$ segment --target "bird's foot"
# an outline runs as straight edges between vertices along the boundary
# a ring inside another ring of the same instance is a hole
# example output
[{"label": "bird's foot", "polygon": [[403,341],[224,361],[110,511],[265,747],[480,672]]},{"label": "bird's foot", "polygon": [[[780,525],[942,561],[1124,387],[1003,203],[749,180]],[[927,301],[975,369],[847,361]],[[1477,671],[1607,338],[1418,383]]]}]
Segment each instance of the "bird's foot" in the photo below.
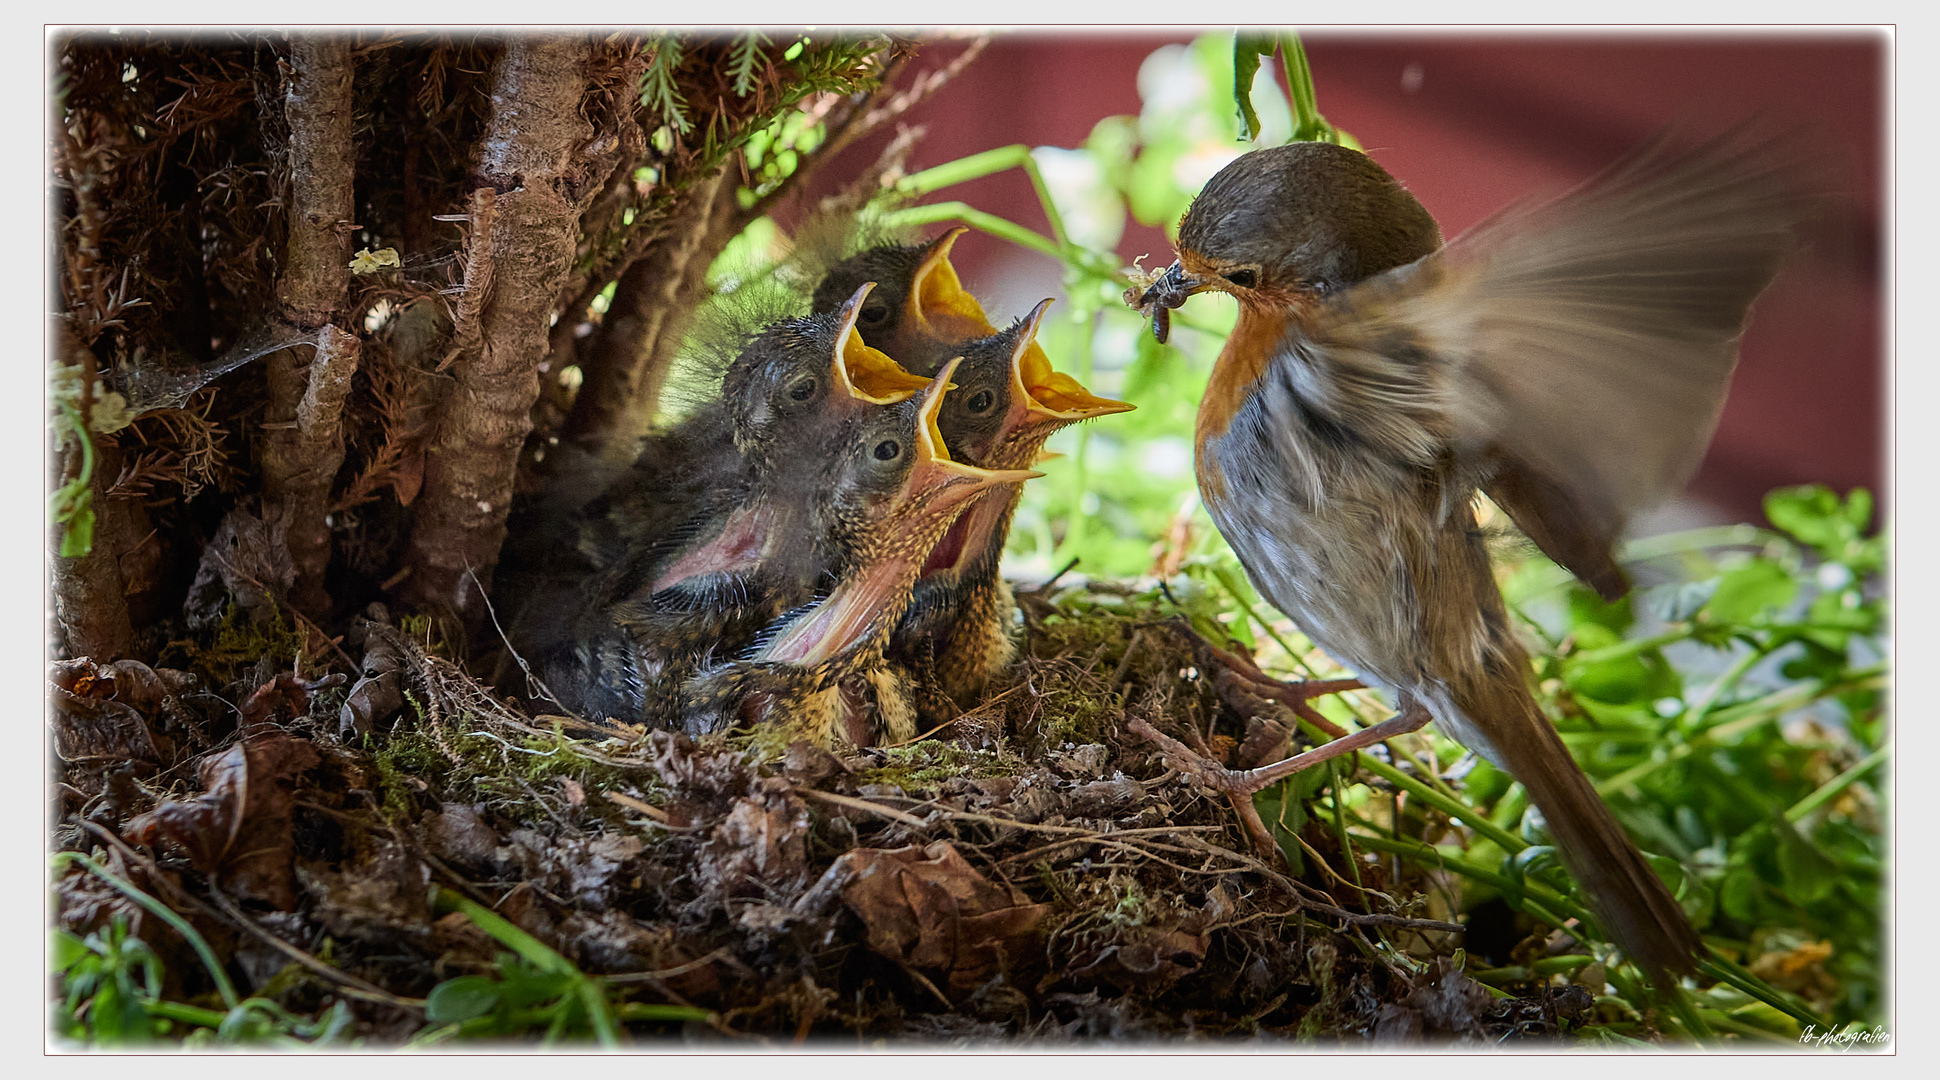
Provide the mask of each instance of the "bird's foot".
[{"label": "bird's foot", "polygon": [[1205,638],[1182,617],[1168,623],[1170,628],[1190,642],[1201,670],[1210,676],[1219,695],[1237,713],[1250,719],[1261,715],[1260,698],[1279,703],[1335,739],[1346,737],[1348,732],[1323,716],[1308,703],[1313,698],[1364,687],[1358,679],[1307,680],[1290,682],[1268,675],[1244,655],[1219,647]]},{"label": "bird's foot", "polygon": [[1128,723],[1128,730],[1158,745],[1169,764],[1211,788],[1225,793],[1252,794],[1299,771],[1387,739],[1419,730],[1429,722],[1431,715],[1419,702],[1410,702],[1400,713],[1381,723],[1324,744],[1301,754],[1264,766],[1243,770],[1229,769],[1162,733],[1140,717]]}]

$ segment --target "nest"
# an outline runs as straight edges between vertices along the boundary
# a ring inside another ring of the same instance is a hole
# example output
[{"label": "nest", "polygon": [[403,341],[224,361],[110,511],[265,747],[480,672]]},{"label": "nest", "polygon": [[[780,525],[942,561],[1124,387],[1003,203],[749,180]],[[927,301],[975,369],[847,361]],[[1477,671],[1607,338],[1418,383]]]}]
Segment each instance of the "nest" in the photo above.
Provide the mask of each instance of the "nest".
[{"label": "nest", "polygon": [[[347,1009],[358,1035],[381,1044],[463,1028],[427,1022],[426,1001],[453,984],[500,986],[520,973],[489,911],[602,991],[625,1038],[722,1045],[896,1039],[1003,1045],[1119,1039],[1484,1040],[1554,1038],[1591,1005],[1582,988],[1494,997],[1450,963],[1462,936],[1425,914],[1424,882],[1389,880],[1379,861],[1343,861],[1332,825],[1286,797],[1273,829],[1288,857],[1268,861],[1246,837],[1226,796],[1198,789],[1126,726],[1133,717],[1220,754],[1238,749],[1246,734],[1197,668],[1191,642],[1168,627],[1159,597],[1082,585],[1022,596],[1027,648],[977,707],[914,742],[838,757],[769,729],[704,738],[534,714],[494,694],[426,640],[428,622],[361,619],[347,644],[363,650],[355,684],[336,651],[299,662],[304,636],[230,615],[207,648],[180,651],[190,670],[72,660],[55,665],[60,848],[90,853],[102,871],[164,902],[204,936],[239,986],[298,1015]],[[188,946],[100,874],[72,864],[57,879],[61,926],[80,935],[122,918],[164,957],[169,999],[213,1001],[213,984]]]}]

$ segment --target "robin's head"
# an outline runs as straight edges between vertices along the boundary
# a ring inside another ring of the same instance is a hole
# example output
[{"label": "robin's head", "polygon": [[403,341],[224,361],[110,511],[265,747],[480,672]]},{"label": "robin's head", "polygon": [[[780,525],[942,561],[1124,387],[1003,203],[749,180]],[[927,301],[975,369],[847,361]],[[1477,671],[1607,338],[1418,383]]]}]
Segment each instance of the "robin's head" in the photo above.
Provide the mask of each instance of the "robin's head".
[{"label": "robin's head", "polygon": [[738,448],[753,461],[771,460],[779,454],[816,454],[847,416],[906,399],[928,385],[930,380],[913,376],[882,352],[867,345],[855,327],[874,286],[865,281],[841,303],[826,313],[779,322],[754,335],[727,371],[722,387]]},{"label": "robin's head", "polygon": [[1141,305],[1178,308],[1190,294],[1210,288],[1231,293],[1242,303],[1274,308],[1346,287],[1374,275],[1416,261],[1441,246],[1440,228],[1425,208],[1368,155],[1331,143],[1300,142],[1253,151],[1233,161],[1211,179],[1190,206],[1180,224],[1177,262],[1139,298]]},{"label": "robin's head", "polygon": [[948,256],[954,243],[967,229],[959,225],[927,244],[876,246],[833,266],[813,293],[813,311],[833,311],[864,282],[877,282],[877,288],[857,312],[856,326],[865,341],[921,375],[933,375],[943,362],[959,354],[954,344],[994,333],[979,303],[964,290]]}]

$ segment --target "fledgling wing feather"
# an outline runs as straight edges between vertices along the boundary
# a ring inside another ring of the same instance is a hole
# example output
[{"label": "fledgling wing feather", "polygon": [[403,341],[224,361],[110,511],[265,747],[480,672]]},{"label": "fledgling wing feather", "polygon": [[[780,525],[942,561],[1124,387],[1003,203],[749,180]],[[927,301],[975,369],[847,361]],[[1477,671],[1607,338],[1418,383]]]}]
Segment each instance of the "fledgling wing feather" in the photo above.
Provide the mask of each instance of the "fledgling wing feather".
[{"label": "fledgling wing feather", "polygon": [[1715,427],[1751,307],[1796,243],[1794,228],[1811,210],[1788,157],[1776,145],[1741,130],[1684,151],[1661,135],[1579,187],[1551,201],[1511,207],[1418,262],[1366,281],[1325,303],[1307,332],[1355,413],[1385,414],[1365,435],[1413,461],[1444,445],[1546,552],[1609,595],[1625,587],[1608,549],[1632,515],[1676,491],[1694,471]]}]

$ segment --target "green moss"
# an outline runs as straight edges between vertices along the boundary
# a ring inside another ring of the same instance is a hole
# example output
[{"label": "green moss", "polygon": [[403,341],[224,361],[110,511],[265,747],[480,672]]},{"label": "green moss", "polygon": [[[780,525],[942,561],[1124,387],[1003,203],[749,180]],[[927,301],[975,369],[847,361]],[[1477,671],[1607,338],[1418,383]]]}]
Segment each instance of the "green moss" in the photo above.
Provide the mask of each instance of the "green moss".
[{"label": "green moss", "polygon": [[263,656],[272,657],[280,666],[288,667],[300,653],[304,644],[304,635],[285,621],[280,611],[272,609],[267,618],[255,620],[232,602],[207,640],[172,641],[164,648],[161,659],[166,666],[182,666],[202,677],[208,686],[221,687],[235,682],[256,666]]},{"label": "green moss", "polygon": [[863,783],[893,785],[907,791],[933,788],[947,780],[960,777],[975,779],[1011,775],[1017,771],[1017,759],[1000,751],[972,749],[935,739],[926,739],[909,745],[886,748],[884,765],[862,771],[857,778]]}]

